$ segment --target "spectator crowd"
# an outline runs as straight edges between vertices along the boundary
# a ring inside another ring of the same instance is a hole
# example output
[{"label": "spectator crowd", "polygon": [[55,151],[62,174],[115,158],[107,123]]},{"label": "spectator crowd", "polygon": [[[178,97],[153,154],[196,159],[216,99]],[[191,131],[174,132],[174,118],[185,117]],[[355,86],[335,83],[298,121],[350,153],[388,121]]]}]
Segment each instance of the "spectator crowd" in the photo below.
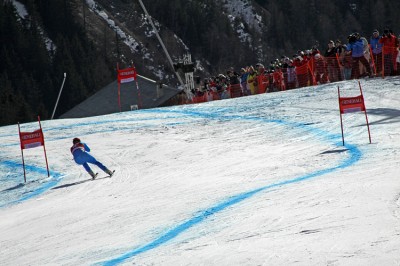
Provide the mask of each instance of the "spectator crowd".
[{"label": "spectator crowd", "polygon": [[321,84],[364,77],[391,76],[400,74],[400,39],[389,29],[385,29],[381,35],[378,30],[374,30],[369,40],[356,32],[349,35],[345,44],[338,40],[328,42],[326,49],[322,52],[316,44],[310,49],[298,52],[291,57],[284,56],[271,62],[267,67],[260,63],[253,66],[242,67],[239,72],[230,67],[225,73],[199,81],[192,90],[193,96],[190,102],[195,103],[273,92],[280,91]]}]

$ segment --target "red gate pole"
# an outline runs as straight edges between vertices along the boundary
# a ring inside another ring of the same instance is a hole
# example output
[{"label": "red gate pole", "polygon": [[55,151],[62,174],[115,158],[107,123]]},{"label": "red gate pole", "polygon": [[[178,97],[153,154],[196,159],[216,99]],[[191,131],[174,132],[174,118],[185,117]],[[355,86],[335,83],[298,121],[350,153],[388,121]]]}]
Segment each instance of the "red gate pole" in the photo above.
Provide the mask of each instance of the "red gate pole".
[{"label": "red gate pole", "polygon": [[382,49],[382,54],[381,52],[382,60],[382,78],[385,78],[385,61],[384,54],[385,46],[383,46]]},{"label": "red gate pole", "polygon": [[376,67],[374,55],[370,44],[369,47],[369,48],[372,61],[374,73],[375,76],[376,74]]},{"label": "red gate pole", "polygon": [[341,127],[342,141],[344,147],[344,136],[343,129],[342,114],[340,104],[340,90],[338,85],[338,93],[339,109],[340,117]]},{"label": "red gate pole", "polygon": [[138,100],[138,109],[141,109],[142,108],[142,104],[140,90],[138,85],[137,78],[135,78],[136,88],[137,88]]},{"label": "red gate pole", "polygon": [[121,108],[120,93],[120,85],[119,70],[119,65],[117,62],[117,75],[118,91],[118,103],[120,112],[121,112]]},{"label": "red gate pole", "polygon": [[118,80],[118,100],[119,110],[121,113],[121,108],[120,93],[120,84]]},{"label": "red gate pole", "polygon": [[366,119],[367,127],[368,129],[369,141],[371,145],[372,141],[371,143],[371,137],[369,124],[367,115],[367,111],[366,111],[364,99],[361,86],[360,81],[358,81],[361,94],[364,104],[364,111]]},{"label": "red gate pole", "polygon": [[38,120],[40,128],[40,130],[42,135],[43,145],[45,158],[47,171],[48,175],[48,177],[50,177],[48,163],[46,150],[45,145],[44,137],[42,129],[40,120],[40,116],[38,116]]},{"label": "red gate pole", "polygon": [[[20,145],[22,157],[22,161],[24,174],[24,181],[26,184],[26,173],[25,168],[24,157],[22,145]],[[18,126],[20,141],[21,143],[21,136],[20,125],[18,121]]]}]

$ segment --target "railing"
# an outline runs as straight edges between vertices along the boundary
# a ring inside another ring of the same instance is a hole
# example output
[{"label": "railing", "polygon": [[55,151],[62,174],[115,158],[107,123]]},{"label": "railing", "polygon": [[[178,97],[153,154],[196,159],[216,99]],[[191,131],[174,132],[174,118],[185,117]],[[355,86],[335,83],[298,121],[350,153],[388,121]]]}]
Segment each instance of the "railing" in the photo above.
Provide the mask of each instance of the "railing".
[{"label": "railing", "polygon": [[197,90],[193,99],[190,103],[198,103],[224,99],[241,97],[256,94],[275,92],[339,81],[367,77],[381,76],[383,78],[390,75],[398,75],[400,71],[399,67],[400,63],[400,59],[397,59],[399,52],[396,47],[386,47],[384,46],[381,53],[377,54],[373,54],[371,47],[365,52],[364,56],[357,58],[345,52],[332,57],[325,57],[319,54],[306,56],[296,59],[297,61],[293,63],[294,66],[276,68],[272,71],[260,73],[250,81],[236,84],[214,87],[209,87],[204,91]]}]

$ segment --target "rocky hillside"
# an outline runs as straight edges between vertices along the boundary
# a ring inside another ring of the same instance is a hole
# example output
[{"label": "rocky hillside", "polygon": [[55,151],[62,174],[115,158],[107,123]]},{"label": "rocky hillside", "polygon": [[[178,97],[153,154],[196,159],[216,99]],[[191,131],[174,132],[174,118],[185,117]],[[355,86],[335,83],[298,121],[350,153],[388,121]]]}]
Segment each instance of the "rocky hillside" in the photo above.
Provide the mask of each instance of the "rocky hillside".
[{"label": "rocky hillside", "polygon": [[[26,0],[0,0],[0,99],[1,125],[35,120],[38,113],[44,119],[50,118],[65,72],[68,77],[55,117],[67,111],[93,94],[116,78],[116,63],[123,67],[133,62],[140,74],[172,86],[178,86],[179,82],[138,0],[54,0],[48,1]],[[238,68],[258,63],[268,65],[270,61],[285,55],[291,56],[299,50],[306,50],[317,44],[323,52],[329,39],[338,39],[345,41],[349,33],[357,31],[368,38],[373,29],[391,28],[397,34],[400,30],[399,1],[380,0],[376,1],[331,1],[301,0],[279,1],[256,0],[147,0],[144,3],[174,63],[180,62],[185,54],[191,54],[196,64],[195,75],[203,77],[224,73],[228,67]]]},{"label": "rocky hillside", "polygon": [[[382,30],[387,27],[399,31],[400,19],[395,10],[399,10],[400,2],[382,0],[378,1],[336,1],[324,2],[312,0],[281,1],[251,0],[145,0],[145,5],[156,24],[158,30],[174,61],[178,61],[185,53],[190,53],[197,63],[198,75],[214,75],[221,72],[232,66],[236,68],[260,62],[267,65],[271,61],[284,55],[292,55],[298,51],[308,49],[317,44],[321,50],[327,49],[327,42],[332,39],[339,39],[344,42],[349,34],[357,31],[368,38],[375,27]],[[116,42],[129,43],[130,48],[117,56],[122,60],[132,60],[144,72],[151,71],[150,75],[166,82],[174,82],[170,66],[138,1],[118,0],[85,0],[91,11],[87,12],[103,17],[103,21],[114,23],[130,38],[110,38],[115,42],[109,46],[122,50]],[[109,28],[115,32],[119,31],[111,25]]]},{"label": "rocky hillside", "polygon": [[[196,63],[197,74],[202,76],[225,70],[228,67],[233,66],[238,67],[249,62],[264,61],[267,55],[265,51],[270,49],[263,40],[263,32],[267,28],[265,24],[269,19],[269,13],[255,3],[248,1],[224,1],[145,1],[145,5],[151,16],[164,43],[174,62],[179,62],[188,52]],[[78,8],[80,20],[84,22],[86,31],[102,50],[106,51],[109,56],[116,57],[118,61],[128,63],[132,61],[141,73],[168,83],[177,83],[175,76],[164,52],[143,10],[137,1],[89,0],[83,3],[80,1],[76,3],[83,6]]]}]

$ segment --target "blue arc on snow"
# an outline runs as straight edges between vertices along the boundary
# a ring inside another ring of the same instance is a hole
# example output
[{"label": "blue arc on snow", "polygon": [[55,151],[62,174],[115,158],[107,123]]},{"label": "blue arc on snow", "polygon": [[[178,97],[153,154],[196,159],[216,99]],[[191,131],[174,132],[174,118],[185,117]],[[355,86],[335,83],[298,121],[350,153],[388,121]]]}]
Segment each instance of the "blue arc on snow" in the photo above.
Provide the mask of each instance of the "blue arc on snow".
[{"label": "blue arc on snow", "polygon": [[[48,182],[44,182],[42,185],[35,189],[27,193],[21,197],[12,201],[9,201],[2,204],[0,204],[0,208],[23,202],[24,201],[28,200],[41,194],[55,186],[60,180],[62,176],[63,175],[57,172],[51,171],[51,177],[50,177]],[[47,174],[47,170],[43,168],[30,165],[26,165],[25,167],[27,171],[30,171],[38,173],[44,176],[48,175]],[[10,168],[22,168],[22,164],[13,162],[11,161],[4,161],[0,164],[2,164]],[[20,183],[18,185],[14,187],[15,188],[19,188],[24,186],[24,184]],[[14,189],[12,188],[8,188],[10,189],[5,189],[8,190]]]},{"label": "blue arc on snow", "polygon": [[[355,146],[347,143],[345,147],[349,153],[349,157],[336,165],[336,166],[314,172],[288,180],[275,183],[233,196],[207,209],[197,212],[192,218],[177,225],[154,240],[150,242],[123,254],[113,259],[97,263],[103,265],[117,265],[140,254],[156,248],[175,238],[184,232],[204,221],[209,217],[256,195],[269,189],[300,182],[314,178],[350,166],[360,160],[361,156],[360,150]],[[333,135],[319,129],[310,127],[309,124],[290,122],[279,119],[269,119],[256,116],[232,115],[227,115],[216,112],[210,113],[206,113],[198,111],[183,110],[155,109],[149,109],[140,111],[144,113],[163,113],[210,119],[215,119],[224,121],[235,120],[244,120],[263,123],[274,123],[291,128],[300,129],[310,133],[327,142],[332,143],[338,142],[334,145],[341,147],[341,135]],[[52,177],[49,182],[44,183],[42,186],[27,194],[23,197],[15,201],[0,205],[0,208],[5,206],[24,201],[39,195],[52,188],[60,181],[63,174],[52,172]],[[31,168],[30,170],[41,173],[47,170],[34,166],[26,166]],[[11,167],[19,166],[19,164],[9,161],[1,163]],[[125,119],[121,121],[129,121],[132,119]],[[172,117],[175,118],[182,118],[182,116]],[[104,123],[108,123],[112,121],[104,121]],[[108,131],[115,131],[115,129],[111,129]],[[103,130],[100,132],[107,132],[107,130]],[[164,117],[163,120],[171,117]],[[80,126],[87,126],[84,123]],[[101,124],[103,122],[95,122]]]},{"label": "blue arc on snow", "polygon": [[[177,225],[167,232],[150,242],[123,254],[113,259],[101,262],[96,264],[103,265],[117,265],[140,254],[156,248],[175,238],[184,232],[202,222],[209,217],[256,195],[269,189],[283,186],[307,180],[333,172],[350,166],[360,160],[362,153],[355,145],[347,144],[345,146],[349,153],[349,157],[340,162],[335,166],[313,172],[287,180],[271,184],[246,192],[233,196],[209,208],[199,212],[192,218]],[[312,128],[308,125],[300,123],[289,122],[277,119],[273,120],[256,117],[249,117],[236,115],[224,116],[214,113],[213,114],[190,111],[158,110],[155,111],[151,110],[147,112],[182,113],[193,116],[231,120],[233,119],[255,121],[267,123],[274,123],[303,130],[315,135],[328,142],[336,142],[335,145],[341,147],[340,135],[333,135],[316,128]]]}]

